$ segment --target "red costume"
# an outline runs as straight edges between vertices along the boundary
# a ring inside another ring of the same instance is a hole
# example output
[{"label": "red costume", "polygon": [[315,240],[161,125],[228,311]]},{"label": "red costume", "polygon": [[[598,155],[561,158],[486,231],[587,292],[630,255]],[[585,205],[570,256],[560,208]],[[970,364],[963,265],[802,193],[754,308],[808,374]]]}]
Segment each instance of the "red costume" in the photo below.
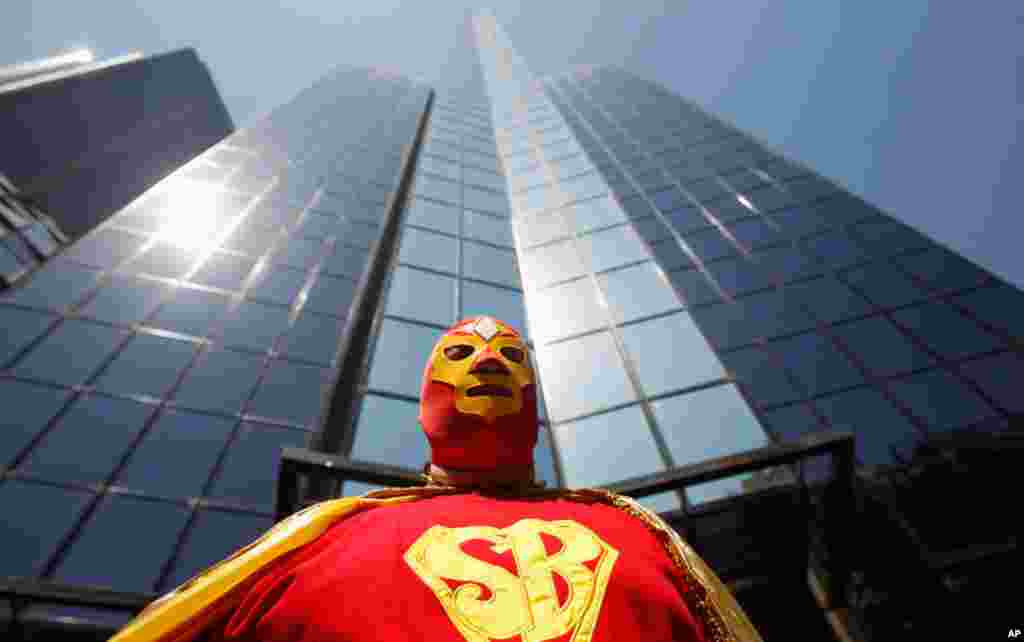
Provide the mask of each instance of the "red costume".
[{"label": "red costume", "polygon": [[609,642],[625,639],[662,640],[760,640],[758,635],[724,586],[683,541],[657,517],[630,499],[595,490],[544,490],[533,483],[532,455],[538,429],[533,375],[525,344],[513,329],[487,316],[458,323],[436,344],[424,373],[420,420],[432,447],[431,465],[426,488],[379,491],[363,497],[324,502],[289,517],[257,541],[155,602],[113,639],[119,642],[140,640],[181,641],[194,639],[300,641],[420,640],[486,642],[491,640]]}]

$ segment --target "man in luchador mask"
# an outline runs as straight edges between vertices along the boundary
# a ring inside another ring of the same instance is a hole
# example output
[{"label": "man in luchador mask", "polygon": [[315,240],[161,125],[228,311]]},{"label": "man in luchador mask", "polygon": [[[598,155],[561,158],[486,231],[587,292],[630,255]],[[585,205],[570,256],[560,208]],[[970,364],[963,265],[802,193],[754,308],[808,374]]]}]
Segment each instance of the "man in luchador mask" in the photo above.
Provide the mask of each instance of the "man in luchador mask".
[{"label": "man in luchador mask", "polygon": [[324,501],[289,517],[253,543],[153,603],[113,639],[117,642],[207,640],[326,641],[403,640],[457,642],[519,641],[602,642],[629,640],[757,641],[761,639],[724,585],[670,527],[635,501],[600,490],[546,490],[534,482],[533,456],[538,428],[535,384],[526,344],[513,328],[488,316],[461,321],[441,337],[430,354],[423,378],[420,420],[432,450],[423,488],[378,490],[363,497]]}]

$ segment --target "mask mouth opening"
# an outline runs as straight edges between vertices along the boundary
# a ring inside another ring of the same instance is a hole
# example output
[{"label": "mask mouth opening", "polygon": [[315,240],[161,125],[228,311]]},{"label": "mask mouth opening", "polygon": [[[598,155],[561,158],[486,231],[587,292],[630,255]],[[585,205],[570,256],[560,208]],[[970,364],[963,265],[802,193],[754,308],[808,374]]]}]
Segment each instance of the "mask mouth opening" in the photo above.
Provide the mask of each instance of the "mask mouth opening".
[{"label": "mask mouth opening", "polygon": [[467,397],[492,396],[504,397],[509,398],[513,397],[513,391],[508,388],[494,384],[482,384],[467,389],[466,393]]}]

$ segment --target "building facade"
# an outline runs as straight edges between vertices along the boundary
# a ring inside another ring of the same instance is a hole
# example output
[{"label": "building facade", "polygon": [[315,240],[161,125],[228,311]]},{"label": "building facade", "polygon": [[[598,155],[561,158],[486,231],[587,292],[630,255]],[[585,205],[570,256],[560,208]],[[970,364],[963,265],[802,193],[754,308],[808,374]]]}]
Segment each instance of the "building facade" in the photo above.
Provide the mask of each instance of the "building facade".
[{"label": "building facade", "polygon": [[[30,586],[102,587],[145,596],[166,591],[255,537],[274,522],[274,488],[282,447],[300,447],[417,472],[429,454],[415,418],[422,366],[436,338],[458,317],[490,314],[526,330],[540,382],[543,424],[537,454],[539,476],[551,486],[602,486],[836,429],[854,433],[859,477],[878,481],[899,470],[935,435],[1013,435],[1022,405],[1014,383],[1023,377],[1024,294],[890,216],[657,85],[615,68],[586,68],[546,79],[535,79],[492,17],[474,19],[443,86],[430,87],[385,70],[338,69],[257,124],[226,139],[172,174],[1,297],[0,450],[4,467],[0,488],[2,575],[31,579]],[[681,521],[778,484],[814,483],[826,469],[812,465],[746,475],[647,496],[645,504]],[[58,619],[116,625],[128,616],[37,600],[8,602],[8,620],[20,630]],[[853,615],[838,625],[866,639],[873,631]],[[340,492],[359,494],[373,486],[349,480]]]},{"label": "building facade", "polygon": [[79,238],[177,168],[234,131],[234,125],[209,72],[194,50],[187,49],[151,56],[135,54],[94,62],[87,52],[77,52],[40,61],[0,69],[0,171],[33,203],[51,216],[70,239]]}]

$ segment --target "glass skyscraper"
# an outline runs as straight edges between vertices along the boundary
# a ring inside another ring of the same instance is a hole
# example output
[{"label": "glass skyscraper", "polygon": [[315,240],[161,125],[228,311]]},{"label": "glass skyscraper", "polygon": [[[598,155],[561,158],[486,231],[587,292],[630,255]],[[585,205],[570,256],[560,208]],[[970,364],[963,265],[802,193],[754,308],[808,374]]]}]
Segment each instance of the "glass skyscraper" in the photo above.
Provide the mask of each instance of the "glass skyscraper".
[{"label": "glass skyscraper", "polygon": [[[920,443],[938,434],[1006,434],[1023,408],[1016,382],[1023,380],[1024,293],[659,85],[617,68],[583,68],[549,78],[535,78],[492,17],[474,18],[443,85],[430,87],[385,69],[338,69],[257,124],[229,137],[167,178],[0,297],[0,453],[4,465],[0,491],[0,575],[142,594],[165,592],[271,526],[280,449],[296,445],[417,472],[429,455],[416,419],[421,368],[435,340],[455,319],[487,313],[525,330],[532,347],[543,399],[538,475],[551,486],[601,486],[832,429],[855,433],[859,474],[875,477],[904,464]],[[644,502],[662,513],[683,514],[759,487],[748,475],[649,496]],[[70,617],[116,624],[124,618],[36,601],[7,603],[12,623]],[[359,494],[371,486],[346,481],[342,493]]]}]

